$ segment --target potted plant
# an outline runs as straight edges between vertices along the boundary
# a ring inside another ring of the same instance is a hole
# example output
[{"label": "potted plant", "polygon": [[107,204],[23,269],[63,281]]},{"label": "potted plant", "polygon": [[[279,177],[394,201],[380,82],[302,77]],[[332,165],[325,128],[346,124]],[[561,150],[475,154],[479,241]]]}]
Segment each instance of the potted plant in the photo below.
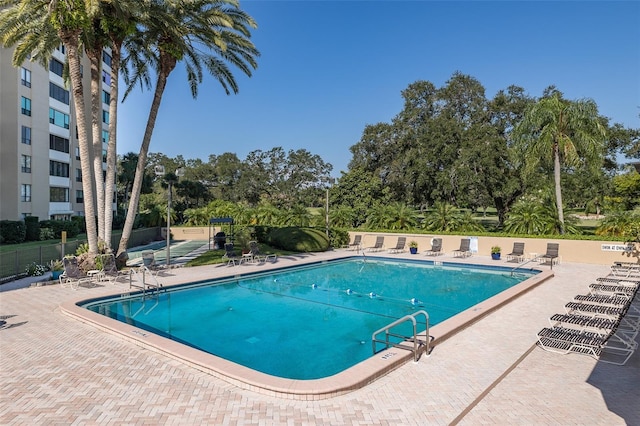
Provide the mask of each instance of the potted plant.
[{"label": "potted plant", "polygon": [[412,254],[416,254],[418,249],[418,243],[415,241],[410,241],[409,245],[410,253]]},{"label": "potted plant", "polygon": [[501,252],[501,247],[499,246],[495,246],[491,247],[491,256],[493,260],[500,260]]},{"label": "potted plant", "polygon": [[51,260],[49,264],[49,268],[52,273],[52,280],[57,280],[64,270],[64,266],[62,261],[60,260]]}]

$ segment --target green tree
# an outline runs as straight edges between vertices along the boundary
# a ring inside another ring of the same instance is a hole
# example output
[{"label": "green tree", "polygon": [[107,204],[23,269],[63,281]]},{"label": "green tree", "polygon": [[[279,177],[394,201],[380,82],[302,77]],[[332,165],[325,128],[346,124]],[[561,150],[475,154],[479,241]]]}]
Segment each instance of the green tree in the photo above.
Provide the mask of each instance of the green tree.
[{"label": "green tree", "polygon": [[150,86],[150,66],[157,72],[154,95],[139,155],[129,209],[119,246],[118,253],[126,252],[137,208],[147,156],[160,105],[168,77],[181,60],[185,65],[188,80],[193,98],[197,96],[199,83],[203,81],[203,67],[219,82],[227,94],[238,93],[238,85],[226,63],[230,63],[250,77],[257,64],[258,51],[250,40],[250,28],[258,27],[253,19],[239,8],[236,0],[221,1],[197,0],[186,2],[172,0],[161,2],[153,2],[149,4],[148,18],[139,23],[144,28],[130,39],[129,52],[126,62],[132,69],[126,68],[125,81],[128,85],[125,95],[137,84]]},{"label": "green tree", "polygon": [[432,210],[426,215],[423,225],[426,229],[433,231],[455,231],[462,225],[462,216],[457,208],[449,203],[437,201],[434,205]]},{"label": "green tree", "polygon": [[598,116],[597,106],[594,101],[589,99],[574,101],[563,100],[561,93],[554,91],[550,96],[544,97],[535,104],[528,108],[523,119],[518,125],[515,130],[518,141],[522,146],[521,150],[526,153],[525,162],[527,171],[531,172],[537,168],[542,161],[552,162],[555,187],[555,195],[561,234],[565,233],[561,181],[561,165],[574,166],[583,163],[593,167],[598,167],[602,166],[605,135],[605,130]]}]

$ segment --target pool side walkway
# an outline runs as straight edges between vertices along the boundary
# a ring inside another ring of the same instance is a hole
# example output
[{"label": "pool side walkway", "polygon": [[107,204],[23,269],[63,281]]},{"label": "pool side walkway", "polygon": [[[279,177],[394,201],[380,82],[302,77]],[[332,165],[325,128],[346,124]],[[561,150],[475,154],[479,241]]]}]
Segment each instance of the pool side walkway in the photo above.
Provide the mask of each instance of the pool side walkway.
[{"label": "pool side walkway", "polygon": [[[547,281],[437,346],[430,356],[404,365],[364,388],[337,397],[315,401],[289,400],[242,389],[166,356],[149,350],[61,313],[59,305],[78,296],[97,297],[115,291],[112,284],[74,290],[56,285],[23,288],[0,292],[0,315],[8,324],[0,330],[0,425],[45,424],[336,424],[443,425],[513,424],[528,425],[640,425],[640,352],[636,352],[625,366],[606,364],[585,356],[548,353],[534,346],[536,333],[548,324],[548,319],[576,295],[587,292],[589,282],[608,273],[608,266],[564,263],[553,267],[556,277]],[[167,285],[322,260],[344,255],[344,250],[334,252],[280,257],[275,264],[178,268],[162,272],[159,280]],[[459,262],[510,265],[503,261],[492,262],[488,257],[474,256]],[[378,254],[383,256],[416,258],[408,254]],[[450,256],[442,256],[437,260],[454,261]],[[121,283],[114,286],[124,290],[129,286]]]}]

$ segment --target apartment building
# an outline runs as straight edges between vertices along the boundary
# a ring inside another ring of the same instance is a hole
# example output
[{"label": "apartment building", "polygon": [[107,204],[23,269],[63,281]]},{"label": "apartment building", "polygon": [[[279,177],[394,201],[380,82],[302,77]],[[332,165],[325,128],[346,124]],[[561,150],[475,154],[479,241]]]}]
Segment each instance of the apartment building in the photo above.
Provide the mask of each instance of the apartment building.
[{"label": "apartment building", "polygon": [[[64,47],[60,46],[52,55],[47,69],[36,62],[25,61],[20,67],[14,67],[11,60],[14,49],[0,49],[0,220],[19,220],[27,216],[37,216],[40,220],[51,219],[68,220],[71,216],[85,214],[75,110],[69,89],[62,77],[66,59]],[[106,49],[103,53],[102,118],[103,162],[106,158],[108,134],[110,90],[110,51]],[[85,90],[87,125],[90,130],[90,68],[86,55],[83,59],[83,82]]]}]

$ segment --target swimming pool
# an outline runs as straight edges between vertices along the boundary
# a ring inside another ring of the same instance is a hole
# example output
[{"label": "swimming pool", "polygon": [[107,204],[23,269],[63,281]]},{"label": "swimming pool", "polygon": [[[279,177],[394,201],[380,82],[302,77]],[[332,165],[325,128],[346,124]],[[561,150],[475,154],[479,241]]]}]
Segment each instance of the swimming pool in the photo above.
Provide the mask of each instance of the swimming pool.
[{"label": "swimming pool", "polygon": [[427,310],[433,326],[501,292],[538,273],[532,270],[523,271],[516,277],[511,276],[509,268],[484,267],[449,264],[436,265],[429,261],[400,261],[384,258],[371,259],[351,258],[256,274],[182,286],[162,293],[152,298],[137,296],[94,301],[83,304],[85,308],[125,323],[207,352],[230,361],[273,376],[301,380],[318,379],[336,374],[372,356],[371,333],[405,315],[421,310]]}]

